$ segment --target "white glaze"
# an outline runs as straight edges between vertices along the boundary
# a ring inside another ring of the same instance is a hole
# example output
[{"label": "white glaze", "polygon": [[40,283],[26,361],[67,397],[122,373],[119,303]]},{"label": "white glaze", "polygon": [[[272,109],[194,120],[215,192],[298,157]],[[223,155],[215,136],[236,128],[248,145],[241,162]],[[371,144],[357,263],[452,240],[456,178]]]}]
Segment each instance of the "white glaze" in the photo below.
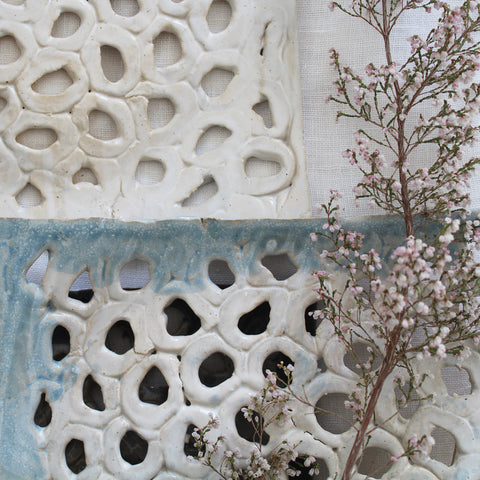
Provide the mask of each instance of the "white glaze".
[{"label": "white glaze", "polygon": [[[8,163],[0,181],[0,215],[6,217],[70,219],[96,217],[141,220],[183,217],[250,218],[296,218],[310,215],[302,135],[297,46],[295,1],[283,0],[230,1],[232,16],[224,31],[212,32],[207,19],[213,0],[137,1],[139,12],[130,17],[119,15],[108,0],[43,0],[41,4],[31,1],[18,5],[2,5],[0,12],[0,34],[14,37],[21,52],[18,60],[0,66],[0,94],[7,102],[0,116],[0,137],[14,155],[17,163]],[[135,180],[135,173],[140,160],[152,152],[160,156],[166,175],[158,184],[145,186]],[[174,117],[164,126],[154,128],[149,124],[148,107],[149,98],[167,98],[175,108]],[[51,146],[39,150],[18,143],[18,135],[27,129],[52,128],[58,138]],[[32,85],[44,76],[62,69],[71,77],[72,84],[62,92],[48,94],[35,91]],[[164,45],[155,46],[155,39],[162,31],[177,37],[181,50],[179,60],[159,67],[156,63]],[[202,86],[203,77],[216,68],[233,72],[234,76],[224,92],[217,96],[208,96]],[[231,130],[230,137],[207,153],[198,156],[195,151],[199,138],[213,125]],[[107,139],[92,134],[88,116],[94,109],[107,113],[116,125],[116,138]],[[105,45],[115,48],[123,61],[123,76],[110,81],[102,67],[101,47]],[[62,13],[75,13],[80,19],[80,27],[68,37],[52,37],[52,28]],[[273,124],[268,128],[253,107],[265,99],[269,100]],[[270,163],[270,170],[245,172],[245,162],[252,155]],[[97,185],[72,179],[81,167],[90,169],[98,180]],[[29,184],[38,190],[37,199],[29,205],[16,196]],[[194,200],[187,200],[196,189],[213,180],[209,187]]]}]

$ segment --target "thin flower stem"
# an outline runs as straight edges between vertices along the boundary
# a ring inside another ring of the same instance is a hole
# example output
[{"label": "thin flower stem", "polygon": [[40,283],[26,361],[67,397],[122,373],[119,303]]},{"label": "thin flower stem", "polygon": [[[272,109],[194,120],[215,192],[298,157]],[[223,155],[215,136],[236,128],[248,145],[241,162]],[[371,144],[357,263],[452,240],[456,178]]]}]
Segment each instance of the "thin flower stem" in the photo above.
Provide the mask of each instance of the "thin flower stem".
[{"label": "thin flower stem", "polygon": [[395,348],[399,338],[401,329],[397,327],[392,334],[391,341],[387,347],[385,356],[381,365],[377,379],[374,385],[363,417],[345,465],[344,472],[342,476],[342,480],[350,480],[355,472],[356,465],[359,459],[363,454],[366,435],[369,426],[385,382],[387,378],[392,372],[396,365]]}]

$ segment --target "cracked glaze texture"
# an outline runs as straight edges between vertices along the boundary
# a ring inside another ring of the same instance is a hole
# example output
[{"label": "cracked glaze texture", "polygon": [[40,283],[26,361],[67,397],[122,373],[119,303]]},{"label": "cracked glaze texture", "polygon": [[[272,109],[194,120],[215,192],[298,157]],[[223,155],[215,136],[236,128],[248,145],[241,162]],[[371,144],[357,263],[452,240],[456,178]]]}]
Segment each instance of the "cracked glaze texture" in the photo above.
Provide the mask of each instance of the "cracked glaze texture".
[{"label": "cracked glaze texture", "polygon": [[[69,222],[0,220],[0,301],[2,305],[0,327],[0,476],[1,480],[84,479],[205,479],[212,475],[187,456],[186,436],[189,425],[203,426],[208,420],[208,411],[218,414],[228,447],[247,455],[252,444],[240,435],[234,416],[264,382],[265,361],[278,351],[295,363],[294,388],[304,387],[313,404],[332,394],[339,396],[350,393],[357,377],[328,324],[310,325],[305,319],[305,311],[314,301],[312,269],[324,268],[315,252],[327,246],[310,242],[308,233],[319,228],[315,221],[167,221],[155,224],[132,224],[103,220]],[[413,433],[424,434],[440,426],[456,439],[456,451],[453,466],[433,459],[413,459],[413,465],[401,458],[382,478],[401,480],[471,480],[480,479],[479,356],[477,350],[460,367],[470,378],[471,392],[452,394],[442,380],[441,364],[423,362],[417,368],[431,373],[420,395],[438,392],[434,403],[389,419],[396,403],[391,380],[377,408],[376,419],[387,422],[373,434],[370,445],[396,455]],[[320,458],[331,475],[342,465],[355,431],[350,427],[317,419],[310,408],[302,407],[294,413],[296,428],[288,426],[268,430],[270,438],[266,451],[284,438],[300,442],[300,451]],[[361,226],[371,246],[386,256],[401,236],[401,226],[389,218],[373,219]],[[144,265],[145,280],[128,289],[122,282],[122,270],[133,258]],[[40,284],[26,280],[31,266],[43,251],[49,251],[49,262]],[[77,277],[87,270],[91,288],[72,293]],[[221,278],[213,273],[211,260],[228,265]],[[282,254],[284,270],[276,270],[268,259]],[[334,272],[333,282],[343,282],[342,273]],[[212,354],[216,361],[206,366]]]},{"label": "cracked glaze texture", "polygon": [[128,220],[188,217],[241,218],[296,218],[310,215],[302,134],[295,2],[290,0],[156,0],[130,1],[136,10],[124,12],[108,0],[29,0],[20,5],[2,3],[0,10],[0,100],[0,217],[75,219],[97,217]]}]

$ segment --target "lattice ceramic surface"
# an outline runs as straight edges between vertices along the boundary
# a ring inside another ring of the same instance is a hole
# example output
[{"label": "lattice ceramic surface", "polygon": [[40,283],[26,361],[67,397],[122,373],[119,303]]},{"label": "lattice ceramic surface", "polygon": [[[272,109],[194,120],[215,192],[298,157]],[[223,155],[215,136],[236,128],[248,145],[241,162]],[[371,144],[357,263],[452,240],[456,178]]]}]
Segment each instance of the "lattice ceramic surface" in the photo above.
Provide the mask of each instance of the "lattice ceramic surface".
[{"label": "lattice ceramic surface", "polygon": [[79,218],[160,219],[176,217],[255,218],[299,218],[310,213],[303,151],[296,30],[295,0],[28,0],[24,2],[0,2],[0,160],[0,216],[32,218]]},{"label": "lattice ceramic surface", "polygon": [[[126,479],[169,480],[214,478],[209,470],[187,456],[193,453],[190,435],[193,426],[204,426],[210,411],[219,416],[228,449],[238,447],[245,457],[252,446],[240,410],[263,384],[265,369],[275,369],[279,360],[296,364],[292,387],[305,390],[312,403],[348,418],[343,402],[357,381],[354,365],[325,323],[316,324],[308,313],[315,305],[313,269],[322,267],[316,249],[326,247],[309,241],[308,233],[318,227],[311,221],[168,221],[150,225],[94,220],[69,223],[16,220],[0,220],[0,261],[3,267],[0,283],[0,480]],[[480,478],[479,355],[477,350],[459,368],[446,364],[422,364],[417,367],[430,375],[418,396],[423,397],[435,391],[438,395],[430,406],[411,405],[390,419],[397,405],[392,377],[378,406],[375,419],[383,426],[374,432],[369,445],[377,456],[399,454],[412,434],[442,433],[452,439],[455,448],[449,461],[440,462],[433,451],[430,459],[413,458],[413,464],[404,459],[388,467],[382,478],[401,480],[475,480]],[[300,442],[299,451],[317,457],[324,468],[315,480],[325,480],[342,466],[355,430],[333,415],[315,416],[311,407],[297,407],[294,414],[295,424],[268,429],[269,440],[264,447],[267,452],[283,439]],[[387,219],[369,223],[366,232],[371,246],[386,255],[401,234],[399,226]],[[461,392],[451,392],[445,373],[464,376],[470,388]],[[125,273],[133,263],[138,271],[136,283],[125,283]],[[49,257],[46,271],[35,272],[41,258]],[[342,282],[342,274],[334,271],[333,283]]]}]

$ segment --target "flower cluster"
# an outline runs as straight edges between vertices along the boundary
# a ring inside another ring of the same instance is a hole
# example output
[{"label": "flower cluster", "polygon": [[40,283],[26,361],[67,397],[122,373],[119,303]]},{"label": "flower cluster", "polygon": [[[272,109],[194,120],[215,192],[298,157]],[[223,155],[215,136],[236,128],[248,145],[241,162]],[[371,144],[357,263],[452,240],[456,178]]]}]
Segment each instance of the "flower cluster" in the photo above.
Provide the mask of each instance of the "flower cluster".
[{"label": "flower cluster", "polygon": [[430,453],[431,449],[435,444],[435,440],[432,436],[428,435],[424,435],[419,439],[417,435],[415,434],[408,440],[407,447],[404,452],[396,454],[391,456],[391,462],[396,463],[401,457],[417,457],[417,456],[425,458]]},{"label": "flower cluster", "polygon": [[[287,392],[278,387],[276,383],[281,382],[276,375],[267,369],[266,372],[267,384],[262,390],[250,396],[249,404],[241,409],[246,419],[253,424],[260,435],[260,427],[264,428],[273,422],[277,422],[282,425],[288,422],[291,418],[293,411],[288,405],[290,398]],[[290,364],[283,369],[288,373],[287,382],[291,382],[291,375],[295,368]],[[261,416],[256,412],[262,412]]]},{"label": "flower cluster", "polygon": [[301,471],[298,467],[301,463],[308,468],[311,476],[320,470],[315,456],[299,455],[297,450],[298,444],[293,444],[287,440],[283,440],[267,454],[263,453],[262,449],[265,430],[272,424],[282,425],[291,420],[293,410],[288,406],[292,401],[291,392],[283,389],[291,384],[294,369],[293,365],[286,365],[282,363],[277,366],[287,381],[282,381],[276,373],[266,370],[266,386],[257,393],[250,396],[249,403],[241,409],[245,418],[253,427],[253,437],[252,448],[247,458],[242,458],[238,449],[225,451],[221,447],[227,440],[222,436],[212,435],[212,430],[219,428],[219,420],[210,413],[210,421],[201,428],[195,428],[192,434],[197,452],[196,459],[209,467],[225,480],[246,480],[251,479],[276,480],[281,473],[285,472],[292,477],[300,475]]},{"label": "flower cluster", "polygon": [[[375,249],[364,251],[360,235],[343,229],[336,215],[338,208],[332,200],[325,207],[327,226],[336,225],[315,233],[317,242],[321,236],[332,244],[331,250],[322,250],[319,257],[342,269],[346,274],[344,285],[332,286],[332,273],[318,271],[313,274],[318,281],[316,291],[322,307],[311,314],[315,318],[327,319],[334,327],[336,335],[353,357],[358,359],[357,368],[361,375],[344,406],[353,410],[359,431],[373,428],[371,422],[376,400],[386,378],[400,368],[406,370],[409,376],[408,385],[400,389],[407,403],[426,378],[416,374],[415,361],[429,356],[441,359],[454,354],[461,361],[470,355],[470,348],[466,342],[471,339],[477,345],[480,332],[480,267],[474,256],[480,249],[480,220],[447,217],[439,220],[435,235],[427,241],[413,236],[407,238],[404,245],[398,246],[384,264]],[[433,444],[430,436],[423,436],[420,441],[413,439],[401,454],[392,456],[392,462],[403,456],[426,455]],[[354,346],[359,342],[367,344],[368,360],[359,361]],[[359,438],[359,453],[364,448],[365,436]]]},{"label": "flower cluster", "polygon": [[[319,256],[334,263],[347,272],[347,280],[342,288],[331,289],[331,275],[323,271],[313,273],[319,282],[316,292],[324,307],[311,313],[316,318],[327,318],[335,327],[337,334],[344,339],[347,332],[356,332],[354,336],[370,344],[375,351],[380,351],[391,338],[393,331],[398,332],[398,360],[407,364],[415,353],[418,358],[433,355],[443,358],[449,353],[459,354],[469,349],[462,341],[477,336],[480,328],[479,319],[480,268],[474,257],[474,252],[480,249],[480,222],[469,220],[465,222],[447,217],[442,221],[443,227],[430,245],[412,236],[408,238],[405,244],[396,248],[391,256],[388,276],[380,276],[383,265],[379,255],[374,249],[361,254],[361,242],[350,240],[360,238],[357,233],[344,231],[340,225],[334,232],[318,232],[317,235],[328,238],[333,246],[332,250],[323,250]],[[422,331],[424,341],[414,346],[409,344],[417,329]],[[331,205],[326,210],[331,222],[338,224],[338,219],[332,220],[337,208]],[[454,252],[449,249],[453,244],[455,249],[463,243],[463,248]],[[353,348],[353,338],[346,345]]]}]

